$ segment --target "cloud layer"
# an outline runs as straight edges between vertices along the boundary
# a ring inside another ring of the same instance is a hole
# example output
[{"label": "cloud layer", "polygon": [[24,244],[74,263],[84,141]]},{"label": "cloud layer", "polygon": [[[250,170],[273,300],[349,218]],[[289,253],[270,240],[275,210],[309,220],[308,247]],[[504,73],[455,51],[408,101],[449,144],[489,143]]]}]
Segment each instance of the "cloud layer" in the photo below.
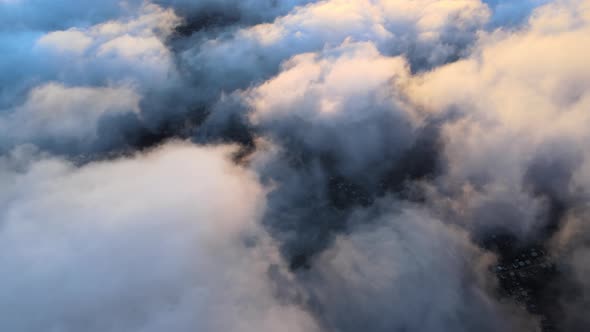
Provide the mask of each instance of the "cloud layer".
[{"label": "cloud layer", "polygon": [[[9,272],[0,278],[0,309],[8,314],[0,323],[0,331],[293,331],[298,332],[399,331],[542,331],[548,318],[558,330],[575,331],[587,327],[589,242],[590,153],[587,127],[590,123],[590,3],[586,0],[530,0],[518,2],[499,0],[369,0],[187,1],[183,0],[73,1],[0,0],[0,42],[8,50],[0,55],[0,247],[0,267]],[[540,297],[556,299],[535,310],[507,295],[493,268],[512,259],[511,252],[532,247],[545,249],[557,272],[537,286]],[[510,250],[498,247],[498,238],[510,238]]]},{"label": "cloud layer", "polygon": [[2,252],[0,259],[3,270],[12,272],[3,276],[0,305],[7,315],[0,325],[2,329],[18,331],[71,331],[82,329],[89,331],[189,331],[194,329],[212,331],[269,331],[286,326],[292,331],[313,331],[314,322],[304,312],[273,297],[268,285],[266,270],[278,261],[272,245],[255,223],[264,206],[264,190],[251,172],[232,165],[228,158],[233,147],[196,147],[183,143],[170,143],[146,154],[109,162],[95,162],[79,168],[64,160],[45,156],[24,147],[1,159],[2,199]]}]

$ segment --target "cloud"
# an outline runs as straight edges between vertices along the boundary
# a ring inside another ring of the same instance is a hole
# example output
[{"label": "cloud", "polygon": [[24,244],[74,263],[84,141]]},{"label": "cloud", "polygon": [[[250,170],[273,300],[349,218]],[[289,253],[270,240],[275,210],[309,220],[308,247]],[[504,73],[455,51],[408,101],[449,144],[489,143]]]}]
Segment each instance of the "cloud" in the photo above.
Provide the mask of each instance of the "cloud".
[{"label": "cloud", "polygon": [[[269,208],[264,219],[272,234],[281,241],[284,254],[293,262],[322,250],[329,245],[333,234],[347,228],[343,221],[350,208],[367,205],[393,187],[401,186],[409,178],[422,176],[431,169],[421,172],[404,163],[403,159],[416,161],[430,152],[416,149],[416,145],[431,134],[421,121],[419,114],[412,109],[397,92],[411,76],[409,66],[404,58],[383,56],[372,42],[346,42],[341,45],[320,52],[299,54],[283,64],[280,73],[266,82],[229,96],[217,103],[215,111],[245,113],[252,129],[261,140],[256,141],[257,150],[253,156],[254,166],[266,182],[276,187],[269,195]],[[202,125],[202,130],[211,131],[221,120],[213,116]]]},{"label": "cloud", "polygon": [[178,12],[186,16],[189,20],[209,15],[222,15],[232,17],[237,21],[248,24],[254,24],[262,21],[271,20],[278,16],[285,15],[295,7],[304,5],[308,3],[314,2],[314,0],[283,0],[279,1],[267,0],[205,0],[198,1],[186,0],[156,0],[155,3],[165,6],[171,6]]},{"label": "cloud", "polygon": [[279,328],[291,331],[314,331],[315,322],[296,306],[280,302],[273,297],[267,273],[271,263],[281,266],[272,245],[256,223],[264,206],[264,189],[257,182],[256,175],[232,164],[228,158],[234,147],[197,147],[182,143],[170,143],[146,154],[105,162],[92,163],[80,168],[58,158],[40,155],[25,146],[0,159],[0,180],[4,189],[0,195],[2,251],[0,261],[3,270],[11,271],[0,278],[1,307],[7,314],[0,324],[1,329],[17,331],[76,331],[82,328],[88,331],[190,331],[194,330],[221,331],[274,331]]},{"label": "cloud", "polygon": [[[276,205],[280,212],[268,212],[267,222],[286,246],[285,250],[296,266],[310,266],[311,271],[318,271],[330,263],[313,258],[325,254],[326,245],[343,232],[345,241],[355,237],[357,222],[344,221],[352,206],[371,204],[371,195],[379,192],[379,186],[358,186],[367,177],[382,182],[383,174],[371,162],[371,148],[378,146],[355,120],[367,115],[372,126],[383,122],[381,117],[370,118],[380,109],[379,104],[364,104],[367,95],[394,96],[391,100],[403,101],[401,109],[391,105],[383,108],[410,111],[402,113],[419,125],[440,123],[440,169],[431,177],[408,185],[418,192],[418,200],[446,221],[464,229],[480,244],[495,234],[510,234],[520,244],[545,242],[566,220],[567,213],[585,201],[585,178],[580,170],[588,159],[586,144],[588,74],[583,59],[588,56],[583,42],[588,36],[588,4],[583,1],[558,1],[536,9],[525,24],[515,31],[514,27],[487,32],[481,31],[469,56],[413,76],[408,70],[380,69],[387,66],[362,67],[367,58],[384,60],[383,64],[395,59],[381,48],[377,37],[372,38],[373,45],[347,42],[344,46],[325,45],[322,52],[300,54],[283,63],[278,75],[247,91],[246,100],[253,113],[250,119],[283,148],[273,157],[279,159],[275,164],[259,171],[278,181],[278,188],[270,197],[271,207]],[[585,244],[570,240],[574,249],[562,257],[578,276],[583,274]],[[331,74],[344,63],[345,72],[355,78],[352,82],[344,76],[330,81]],[[371,82],[382,82],[378,77],[390,78],[384,73],[404,73],[383,85]],[[328,319],[330,312],[341,303],[331,303],[322,310],[322,317]],[[332,196],[332,189],[347,197],[342,207]],[[568,319],[570,326],[583,326],[582,315]],[[356,164],[339,152],[346,150],[363,162]],[[569,304],[573,313],[586,305],[578,301]],[[317,287],[317,293],[328,292],[330,282]],[[358,164],[357,172],[348,173],[341,170]],[[319,155],[338,157],[322,159],[313,153],[325,147]],[[340,130],[351,141],[338,141]],[[334,329],[343,328],[337,318],[333,318]],[[382,147],[375,149],[384,157],[389,150]],[[338,312],[335,317],[352,317],[352,314]],[[359,318],[360,325],[377,320]],[[414,132],[410,131],[400,135],[407,140]],[[326,211],[326,207],[337,208],[335,212]],[[411,149],[413,139],[404,148]]]},{"label": "cloud", "polygon": [[[190,1],[180,0],[77,2],[62,0],[49,5],[35,0],[19,0],[0,3],[0,43],[12,51],[0,55],[0,226],[0,266],[11,273],[0,278],[0,305],[8,314],[0,329],[14,331],[276,331],[319,332],[399,329],[433,331],[534,331],[536,319],[499,295],[499,287],[489,269],[495,256],[482,246],[495,235],[511,235],[516,247],[533,243],[543,246],[570,277],[560,276],[559,301],[567,314],[558,317],[566,331],[586,326],[587,221],[584,217],[590,189],[590,154],[587,148],[590,98],[588,1],[396,0]],[[192,139],[193,143],[163,143],[171,138]]]},{"label": "cloud", "polygon": [[[314,269],[298,274],[310,294],[310,306],[317,309],[329,330],[336,331],[357,331],[361,329],[373,331],[409,330],[432,331],[533,331],[535,322],[518,319],[518,309],[498,303],[493,294],[493,282],[485,268],[494,260],[471,243],[468,234],[455,227],[449,226],[416,207],[399,207],[399,211],[379,211],[377,219],[371,211],[361,211],[351,217],[366,219],[348,235],[339,235],[332,246],[313,261]],[[392,206],[390,201],[384,206]]]},{"label": "cloud", "polygon": [[43,47],[52,48],[59,51],[69,52],[73,52],[78,55],[87,50],[92,43],[92,39],[82,32],[75,29],[69,29],[71,30],[53,32],[41,37],[38,41],[38,45]]},{"label": "cloud", "polygon": [[139,112],[139,104],[140,96],[128,87],[95,88],[91,87],[68,87],[55,83],[48,83],[32,90],[25,103],[0,116],[0,146],[6,151],[17,145],[25,143],[34,143],[39,146],[53,145],[71,145],[67,148],[73,149],[90,145],[97,139],[97,132],[99,121],[102,116],[120,114],[130,112]]},{"label": "cloud", "polygon": [[[66,30],[49,32],[39,38],[36,42],[38,51],[47,53],[52,56],[54,61],[68,65],[60,67],[57,73],[63,81],[76,81],[80,78],[90,81],[94,77],[93,81],[99,83],[115,79],[133,81],[139,84],[147,82],[149,78],[166,82],[168,75],[173,74],[174,70],[170,52],[165,45],[162,39],[171,34],[175,26],[181,21],[173,12],[151,4],[146,4],[139,10],[138,14],[125,19],[107,21],[82,29],[73,28]],[[91,73],[81,73],[80,70],[91,70]]]},{"label": "cloud", "polygon": [[413,123],[411,111],[405,109],[405,105],[394,94],[397,84],[410,74],[408,67],[403,58],[389,58],[381,55],[372,43],[346,43],[338,48],[319,53],[301,54],[286,62],[281,73],[263,84],[245,92],[243,97],[252,111],[250,118],[253,124],[262,128],[278,141],[282,140],[299,142],[310,155],[324,155],[333,159],[335,166],[343,175],[358,175],[371,166],[377,174],[383,160],[398,158],[403,151],[411,146],[413,139],[412,129],[419,124]]},{"label": "cloud", "polygon": [[[558,176],[565,181],[558,185],[566,189],[569,181],[579,164],[578,159],[586,159],[587,152],[582,146],[587,137],[584,128],[588,118],[586,110],[590,96],[587,92],[590,80],[583,60],[590,50],[576,45],[584,45],[588,35],[587,3],[583,1],[561,1],[537,9],[533,14],[527,28],[519,32],[497,31],[483,36],[472,56],[419,76],[410,86],[408,93],[415,103],[435,113],[458,112],[462,115],[460,120],[450,122],[444,126],[443,134],[445,145],[444,151],[447,170],[442,180],[448,190],[453,187],[460,192],[466,183],[474,186],[477,191],[491,193],[502,187],[503,197],[510,197],[515,202],[523,202],[516,197],[541,195],[552,200],[558,197],[547,191],[540,193],[535,188],[549,188],[542,183]],[[548,223],[547,219],[537,217],[537,223]],[[527,206],[536,205],[532,196]],[[514,224],[517,229],[523,223],[515,220]],[[575,47],[579,52],[564,51]],[[520,210],[514,205],[511,209]],[[547,171],[536,172],[543,168]]]},{"label": "cloud", "polygon": [[[180,93],[185,91],[175,67],[172,53],[165,44],[165,40],[182,20],[170,9],[166,9],[146,2],[135,13],[91,25],[44,32],[20,31],[0,35],[1,40],[15,46],[15,53],[7,55],[0,64],[6,74],[0,80],[0,107],[3,111],[3,122],[12,127],[5,135],[3,145],[11,146],[17,143],[34,143],[59,153],[93,153],[98,150],[111,149],[116,145],[126,145],[125,140],[138,141],[132,137],[123,139],[131,133],[136,136],[159,123],[155,116],[150,116],[149,108],[144,105],[145,96],[160,100],[172,90]],[[79,100],[69,106],[59,106],[58,110],[48,109],[57,105],[43,104],[33,100],[40,91],[61,95],[64,105],[70,100]],[[55,120],[47,127],[30,116],[52,113]],[[128,96],[131,92],[121,93],[104,93],[110,89],[129,90],[134,94],[132,102]],[[84,94],[80,92],[95,90],[98,94],[88,95],[88,100],[82,101]],[[58,132],[57,120],[65,123],[63,133]],[[48,86],[63,86],[61,90],[49,90]],[[98,93],[103,93],[103,101],[99,101]],[[36,121],[38,125],[33,129],[31,123]],[[106,104],[119,105],[115,107],[102,106]],[[62,113],[61,120],[56,113]],[[13,127],[18,124],[24,128]],[[31,107],[38,111],[32,112]]]},{"label": "cloud", "polygon": [[[18,31],[4,30],[0,35],[0,40],[13,46],[15,52],[5,55],[0,65],[6,74],[2,78],[3,91],[16,91],[11,94],[3,93],[2,105],[15,104],[14,95],[22,97],[30,89],[45,82],[58,80],[66,85],[106,85],[115,81],[132,81],[139,85],[152,81],[166,82],[167,76],[173,74],[172,62],[170,53],[162,41],[180,20],[170,9],[166,10],[151,4],[146,4],[134,14],[116,19],[107,19],[90,26],[68,27],[61,30],[30,30]],[[135,47],[125,47],[121,41],[127,42]],[[139,44],[142,49],[135,49]]]},{"label": "cloud", "polygon": [[239,88],[245,88],[252,82],[267,79],[278,71],[282,62],[298,54],[319,51],[325,48],[336,47],[348,39],[361,42],[371,41],[387,54],[405,54],[417,69],[429,67],[450,61],[461,54],[474,38],[477,28],[485,23],[488,14],[487,7],[477,1],[440,1],[421,0],[419,4],[409,5],[405,2],[375,1],[358,0],[352,1],[333,0],[319,2],[296,8],[288,14],[277,18],[272,22],[251,26],[211,39],[205,38],[201,42],[182,49],[179,56],[183,69],[189,71],[197,82],[201,82],[206,95],[218,96],[220,91],[230,92]]}]

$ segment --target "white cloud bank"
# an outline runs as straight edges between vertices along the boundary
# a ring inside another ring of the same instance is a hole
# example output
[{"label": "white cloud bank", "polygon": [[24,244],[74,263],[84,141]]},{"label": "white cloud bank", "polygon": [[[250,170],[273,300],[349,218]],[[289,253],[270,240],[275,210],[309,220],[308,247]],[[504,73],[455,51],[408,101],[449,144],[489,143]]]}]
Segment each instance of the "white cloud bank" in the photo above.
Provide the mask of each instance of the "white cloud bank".
[{"label": "white cloud bank", "polygon": [[292,305],[280,303],[273,295],[267,273],[271,263],[280,265],[279,258],[257,223],[265,203],[264,190],[257,182],[255,174],[233,165],[228,159],[233,147],[196,147],[183,143],[170,143],[149,153],[112,161],[92,163],[80,168],[60,159],[43,156],[23,147],[0,159],[0,180],[2,184],[0,224],[0,267],[5,272],[0,279],[0,307],[4,313],[0,329],[10,331],[195,331],[313,331],[315,324],[307,314]]}]

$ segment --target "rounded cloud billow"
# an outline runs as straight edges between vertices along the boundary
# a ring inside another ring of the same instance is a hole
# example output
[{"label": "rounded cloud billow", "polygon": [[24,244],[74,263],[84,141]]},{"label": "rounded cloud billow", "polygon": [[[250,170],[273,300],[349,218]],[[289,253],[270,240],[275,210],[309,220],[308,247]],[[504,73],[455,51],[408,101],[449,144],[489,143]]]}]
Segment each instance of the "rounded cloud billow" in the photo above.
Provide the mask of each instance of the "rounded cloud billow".
[{"label": "rounded cloud billow", "polygon": [[146,0],[74,1],[0,0],[0,71],[0,269],[1,331],[28,332],[190,332],[351,332],[362,331],[491,332],[582,331],[588,326],[590,241],[590,134],[590,1],[586,0],[303,0]]}]

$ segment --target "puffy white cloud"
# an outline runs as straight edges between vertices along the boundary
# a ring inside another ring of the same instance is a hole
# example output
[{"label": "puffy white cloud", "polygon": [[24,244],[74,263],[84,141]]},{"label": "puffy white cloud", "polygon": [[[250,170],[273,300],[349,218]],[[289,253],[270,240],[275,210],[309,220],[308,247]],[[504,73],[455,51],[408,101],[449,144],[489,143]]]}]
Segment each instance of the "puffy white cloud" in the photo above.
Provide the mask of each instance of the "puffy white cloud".
[{"label": "puffy white cloud", "polygon": [[535,331],[535,322],[517,317],[522,313],[506,304],[501,306],[493,297],[493,282],[485,268],[493,261],[493,257],[483,252],[471,243],[467,233],[444,223],[418,208],[406,206],[395,212],[380,211],[376,220],[370,210],[356,213],[352,218],[368,218],[348,235],[338,236],[333,245],[314,260],[314,270],[300,273],[300,278],[310,292],[311,305],[318,308],[326,325],[333,331],[357,331],[361,330],[378,331],[404,330],[415,331]]},{"label": "puffy white cloud", "polygon": [[80,146],[89,145],[96,139],[98,124],[102,116],[120,114],[130,112],[139,112],[139,102],[140,98],[134,90],[128,87],[111,87],[105,88],[83,87],[68,87],[55,83],[49,83],[33,89],[24,103],[10,110],[6,110],[0,116],[0,145],[4,150],[25,143],[35,143],[42,146],[46,143],[54,141],[69,143]]},{"label": "puffy white cloud", "polygon": [[[145,108],[143,104],[144,97],[164,94],[171,89],[182,90],[171,52],[165,44],[165,39],[170,36],[181,19],[172,11],[147,2],[131,14],[106,20],[96,24],[46,32],[16,32],[12,34],[0,34],[1,39],[16,47],[15,54],[6,56],[0,65],[5,74],[0,80],[4,88],[0,90],[0,107],[3,111],[2,120],[4,128],[1,143],[3,147],[29,142],[56,151],[94,152],[95,148],[107,146],[112,137],[96,136],[97,125],[103,121],[104,130],[122,131],[129,127],[140,127],[148,117],[139,115]],[[126,112],[134,112],[137,116],[130,120],[113,120],[113,116],[118,116]],[[53,102],[37,98],[42,95],[53,95]]]},{"label": "puffy white cloud", "polygon": [[[369,100],[380,97],[371,95],[383,95],[385,102],[395,86],[397,76],[404,78],[410,75],[404,58],[391,58],[381,55],[372,43],[345,43],[339,48],[320,53],[301,54],[284,63],[281,73],[263,84],[247,92],[246,97],[253,110],[252,119],[254,123],[265,122],[272,118],[296,115],[313,121],[341,116],[352,120],[364,116],[362,110],[367,109],[364,113],[372,111]],[[300,105],[305,103],[307,107]]]},{"label": "puffy white cloud", "polygon": [[202,80],[205,89],[229,91],[246,87],[250,82],[266,79],[277,71],[281,62],[301,53],[316,52],[325,48],[338,47],[346,40],[374,42],[385,54],[404,54],[417,69],[433,66],[452,60],[463,53],[468,45],[476,36],[477,28],[484,25],[488,16],[487,6],[476,0],[454,1],[443,1],[421,0],[417,2],[397,1],[331,0],[313,3],[295,9],[288,14],[277,18],[272,22],[239,29],[230,35],[207,40],[183,51],[181,57],[187,69],[191,70],[196,80]]},{"label": "puffy white cloud", "polygon": [[[145,4],[134,17],[127,19],[111,20],[83,29],[71,29],[63,31],[53,31],[46,34],[37,40],[37,47],[44,51],[57,52],[55,61],[69,61],[68,65],[62,68],[60,75],[67,77],[71,75],[81,75],[75,72],[80,69],[91,69],[95,66],[101,68],[103,73],[95,73],[111,80],[117,77],[127,80],[136,80],[139,84],[149,78],[165,82],[168,75],[174,72],[171,55],[162,38],[169,36],[181,19],[171,10],[162,8],[152,4]],[[62,53],[67,51],[75,53],[70,56]],[[118,74],[118,70],[123,70],[124,75]]]},{"label": "puffy white cloud", "polygon": [[250,120],[280,142],[282,139],[299,141],[309,153],[330,156],[335,159],[336,168],[348,175],[359,174],[371,164],[374,172],[383,171],[383,160],[394,160],[411,145],[414,139],[413,129],[420,123],[395,92],[410,74],[406,61],[400,57],[391,58],[381,55],[372,43],[357,43],[347,42],[337,48],[318,53],[301,54],[284,63],[280,74],[266,82],[242,93],[242,98],[252,110]]},{"label": "puffy white cloud", "polygon": [[[0,81],[4,87],[0,93],[0,107],[12,106],[16,103],[34,87],[50,81],[56,81],[69,86],[104,86],[120,82],[132,82],[139,86],[148,87],[157,86],[161,88],[171,84],[176,75],[171,53],[164,43],[164,39],[169,36],[180,19],[171,9],[164,9],[152,4],[146,3],[135,11],[126,15],[122,9],[120,15],[105,17],[103,21],[81,24],[77,26],[67,26],[62,29],[37,30],[33,29],[18,30],[4,29],[0,31],[0,41],[14,51],[4,55],[0,67],[4,74]],[[32,6],[24,3],[14,5],[18,8]]]},{"label": "puffy white cloud", "polygon": [[75,29],[69,29],[71,30],[52,32],[42,37],[38,40],[38,44],[44,47],[53,48],[59,51],[72,52],[79,54],[85,52],[92,43],[92,39],[83,32]]},{"label": "puffy white cloud", "polygon": [[[553,250],[572,271],[581,294],[586,294],[587,222],[583,216],[590,188],[588,136],[590,97],[589,46],[590,6],[585,0],[527,1],[520,2],[465,0],[186,1],[182,0],[85,2],[21,0],[2,3],[0,41],[12,51],[0,57],[0,144],[3,154],[0,158],[0,267],[13,273],[0,276],[0,307],[8,314],[0,329],[14,331],[302,331],[415,330],[438,331],[523,331],[531,326],[509,307],[498,303],[486,268],[492,258],[472,243],[501,229],[527,240],[543,235],[547,224],[561,221]],[[169,144],[148,153],[76,166],[64,160],[28,150],[37,148],[65,154],[76,160],[101,145],[97,141],[121,139],[124,150],[128,134],[151,145],[167,136],[195,134],[207,144],[214,126],[223,126],[220,140],[255,141],[252,155],[239,154],[240,162],[252,163],[250,172],[233,164],[236,148]],[[147,139],[141,131],[117,132],[125,126],[150,127]],[[569,330],[576,330],[584,316],[574,315]],[[267,196],[257,177],[273,188]],[[374,200],[388,194],[396,195],[381,204]],[[396,201],[416,200],[411,208]],[[572,302],[572,308],[584,307],[586,302]],[[187,26],[175,33],[184,18]],[[288,259],[293,271],[286,268],[283,259]],[[403,207],[392,213],[391,205]]]},{"label": "puffy white cloud", "polygon": [[[492,196],[501,187],[502,196],[521,203],[523,195],[544,195],[551,199],[567,199],[567,189],[554,190],[555,187],[567,188],[582,155],[590,155],[585,143],[589,137],[585,129],[590,120],[587,110],[590,100],[590,74],[584,61],[590,54],[590,48],[586,47],[590,33],[589,5],[587,1],[557,1],[535,10],[525,29],[517,32],[500,30],[482,36],[472,56],[437,69],[413,79],[407,90],[410,97],[415,103],[434,113],[457,112],[462,115],[459,120],[450,122],[444,126],[444,157],[447,168],[443,181],[447,190],[460,190],[466,182],[472,184],[480,191]],[[543,218],[514,218],[515,230],[522,226],[518,220],[526,220],[525,224],[548,222]],[[530,216],[543,215],[543,204],[534,203],[533,197],[525,205],[539,209]],[[526,227],[537,231],[539,227]]]},{"label": "puffy white cloud", "polygon": [[0,180],[2,184],[0,224],[0,265],[6,272],[0,279],[0,307],[7,314],[0,324],[1,330],[22,331],[163,331],[274,331],[279,330],[314,332],[315,322],[304,312],[293,305],[281,302],[273,296],[272,283],[267,273],[271,264],[281,265],[272,244],[257,224],[265,202],[265,190],[259,185],[255,175],[231,163],[228,156],[236,150],[231,147],[197,147],[182,143],[170,143],[146,154],[110,161],[91,163],[79,168],[63,160],[37,154],[23,147],[0,159]]}]

